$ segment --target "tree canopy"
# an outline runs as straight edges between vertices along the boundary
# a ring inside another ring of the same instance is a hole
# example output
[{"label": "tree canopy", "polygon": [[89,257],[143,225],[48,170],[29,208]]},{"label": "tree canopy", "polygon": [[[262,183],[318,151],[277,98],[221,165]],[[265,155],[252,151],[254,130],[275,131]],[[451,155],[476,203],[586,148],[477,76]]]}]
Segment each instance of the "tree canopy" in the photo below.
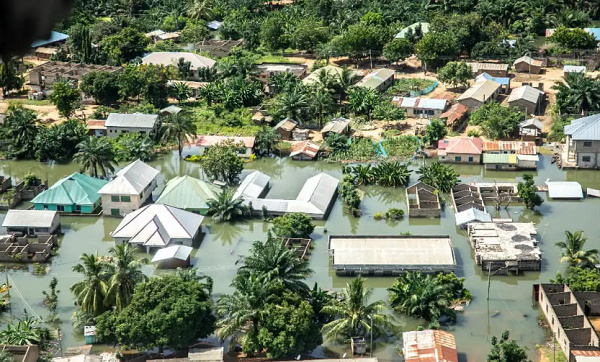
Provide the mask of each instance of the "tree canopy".
[{"label": "tree canopy", "polygon": [[487,137],[492,139],[507,138],[514,134],[520,123],[525,120],[525,114],[516,109],[510,109],[501,105],[496,102],[492,101],[485,104],[471,114],[469,122],[472,125],[477,125],[481,127],[483,132]]}]

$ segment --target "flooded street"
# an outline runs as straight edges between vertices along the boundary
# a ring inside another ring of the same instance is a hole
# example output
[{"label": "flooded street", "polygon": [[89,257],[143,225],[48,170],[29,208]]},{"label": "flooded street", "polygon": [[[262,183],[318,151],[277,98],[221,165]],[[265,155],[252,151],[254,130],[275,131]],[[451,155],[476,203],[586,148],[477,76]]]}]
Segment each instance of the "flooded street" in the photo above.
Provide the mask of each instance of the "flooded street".
[{"label": "flooded street", "polygon": [[[457,259],[457,274],[466,278],[465,286],[473,293],[473,301],[464,313],[460,313],[456,324],[448,329],[455,334],[461,360],[484,361],[490,347],[490,337],[508,329],[520,345],[529,347],[530,359],[536,359],[535,344],[545,342],[545,332],[537,324],[538,310],[531,306],[532,284],[546,281],[567,267],[558,262],[560,252],[554,243],[563,239],[565,230],[583,230],[589,239],[586,248],[600,248],[600,225],[596,217],[600,208],[600,199],[588,199],[581,201],[548,201],[544,193],[545,202],[539,209],[542,215],[536,215],[521,205],[513,205],[497,213],[488,205],[488,211],[493,215],[536,224],[543,260],[541,272],[531,272],[518,276],[495,276],[491,278],[490,301],[487,301],[487,276],[475,265],[465,232],[455,226],[450,197],[446,197],[447,204],[440,219],[405,219],[395,222],[375,221],[372,214],[394,207],[406,209],[404,189],[369,187],[361,207],[364,213],[363,217],[355,218],[344,214],[341,201],[336,202],[327,221],[316,221],[317,227],[313,235],[315,246],[310,261],[314,274],[307,282],[311,286],[316,282],[323,288],[336,289],[344,287],[349,278],[336,277],[330,266],[327,250],[327,234],[399,234],[403,232],[414,234],[447,234],[452,237]],[[121,220],[109,217],[61,217],[63,236],[59,254],[51,259],[49,272],[43,276],[37,276],[26,270],[12,270],[7,272],[14,283],[12,293],[12,313],[19,316],[29,307],[44,318],[48,313],[42,305],[42,290],[46,290],[52,276],[58,277],[59,301],[58,309],[64,336],[63,347],[83,344],[83,336],[73,333],[70,318],[74,308],[72,295],[68,289],[80,276],[70,271],[83,252],[105,254],[114,244],[109,234]],[[214,278],[214,295],[231,292],[230,283],[237,270],[236,261],[248,252],[253,240],[264,240],[269,224],[257,219],[233,224],[215,224],[207,217],[203,225],[206,234],[200,247],[192,253],[192,263],[200,272]],[[286,159],[264,159],[246,164],[246,170],[259,170],[272,177],[272,187],[268,197],[295,198],[307,178],[322,172],[341,178],[341,165],[322,162],[305,162]],[[79,170],[78,164],[48,165],[30,161],[1,161],[0,174],[18,179],[31,172],[52,184],[62,177]],[[550,156],[542,156],[534,179],[539,186],[547,179],[554,181],[579,181],[583,187],[600,188],[600,171],[561,171],[550,163]],[[168,179],[183,174],[203,178],[199,165],[179,161],[176,152],[161,157],[149,163],[160,171],[155,200]],[[455,166],[461,181],[483,180],[512,181],[521,176],[521,172],[486,171],[480,166]],[[387,300],[386,288],[393,284],[393,278],[370,277],[367,283],[376,288],[374,298]],[[399,341],[393,340],[377,346],[376,354],[382,361],[397,360],[396,349]],[[398,317],[403,330],[414,329],[424,322],[409,318]],[[347,352],[348,347],[332,346],[332,350],[340,354]],[[152,266],[146,266],[143,271],[151,276],[156,272]],[[4,321],[10,318],[10,313],[3,313]],[[411,183],[417,180],[417,176],[412,174]],[[183,154],[194,152],[186,149]]]}]

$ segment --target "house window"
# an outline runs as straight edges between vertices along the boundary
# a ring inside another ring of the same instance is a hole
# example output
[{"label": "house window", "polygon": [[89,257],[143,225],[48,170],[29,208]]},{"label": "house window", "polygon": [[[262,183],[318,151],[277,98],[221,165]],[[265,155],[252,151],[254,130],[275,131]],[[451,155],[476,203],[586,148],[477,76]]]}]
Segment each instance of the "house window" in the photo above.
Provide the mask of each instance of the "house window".
[{"label": "house window", "polygon": [[461,162],[461,156],[455,156],[455,162]]},{"label": "house window", "polygon": [[66,211],[65,210],[64,205],[57,205],[57,211],[62,212]]},{"label": "house window", "polygon": [[80,212],[81,212],[81,205],[76,205],[75,210],[75,211]]},{"label": "house window", "polygon": [[584,141],[583,143],[583,147],[592,147],[592,142],[590,141]]},{"label": "house window", "polygon": [[111,216],[120,216],[120,210],[118,209],[111,209]]},{"label": "house window", "polygon": [[115,195],[111,196],[111,202],[119,202],[119,196],[113,196]]},{"label": "house window", "polygon": [[582,162],[590,162],[591,160],[591,156],[582,156]]},{"label": "house window", "polygon": [[473,157],[469,157],[468,159],[468,163],[469,161],[470,163],[474,161],[474,158]]},{"label": "house window", "polygon": [[121,196],[121,202],[129,202],[131,201],[130,196]]}]

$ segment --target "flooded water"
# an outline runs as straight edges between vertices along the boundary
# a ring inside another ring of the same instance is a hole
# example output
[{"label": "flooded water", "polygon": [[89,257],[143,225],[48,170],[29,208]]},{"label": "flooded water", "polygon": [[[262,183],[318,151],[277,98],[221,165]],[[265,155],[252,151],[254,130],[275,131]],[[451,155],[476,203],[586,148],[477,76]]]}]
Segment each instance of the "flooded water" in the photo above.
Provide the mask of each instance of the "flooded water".
[{"label": "flooded water", "polygon": [[[327,250],[327,234],[399,234],[407,231],[413,234],[447,234],[452,236],[457,259],[457,275],[466,277],[466,287],[471,290],[474,300],[464,313],[459,314],[457,323],[448,329],[456,335],[459,352],[463,361],[484,361],[490,348],[489,341],[492,335],[498,335],[508,328],[521,345],[528,346],[531,359],[536,359],[535,344],[545,342],[545,332],[537,324],[538,309],[531,307],[532,284],[545,281],[566,268],[558,262],[560,252],[553,244],[562,239],[565,230],[583,230],[589,238],[586,248],[599,248],[600,225],[596,217],[600,204],[600,199],[589,199],[582,201],[546,201],[540,209],[541,216],[527,210],[521,205],[514,205],[498,213],[502,217],[509,216],[517,221],[532,221],[537,226],[544,258],[541,272],[531,272],[518,276],[492,276],[489,303],[486,298],[488,277],[475,265],[465,232],[455,227],[453,211],[447,206],[439,219],[405,219],[395,222],[375,221],[372,214],[394,207],[407,208],[403,189],[369,187],[361,207],[364,213],[362,217],[356,218],[345,215],[340,201],[336,202],[327,221],[319,221],[313,236],[316,245],[310,260],[314,275],[307,280],[311,286],[316,281],[322,288],[341,289],[350,279],[336,276],[330,266]],[[12,270],[7,273],[13,282],[12,314],[21,315],[24,308],[31,308],[44,318],[48,311],[41,305],[42,295],[53,275],[58,278],[60,293],[59,310],[65,346],[83,344],[83,337],[73,332],[69,319],[74,309],[73,300],[69,287],[80,277],[70,270],[77,263],[81,252],[106,254],[113,243],[109,235],[120,220],[108,217],[62,217],[63,236],[59,254],[51,259],[49,274],[42,276],[36,276],[25,270]],[[194,250],[192,263],[201,272],[214,278],[214,294],[231,292],[230,283],[236,272],[236,261],[248,252],[253,240],[264,240],[269,225],[259,220],[253,220],[232,224],[214,224],[208,217],[204,223],[207,233],[198,249]],[[273,177],[270,196],[295,198],[307,178],[323,171],[341,178],[340,165],[323,162],[304,162],[285,159],[262,159],[245,165],[247,170],[259,170]],[[0,174],[20,179],[30,171],[52,183],[79,169],[77,164],[49,165],[26,161],[2,161],[0,165]],[[535,179],[541,185],[546,179],[578,181],[585,187],[600,188],[600,172],[588,171],[560,171],[550,163],[550,157],[542,157]],[[177,155],[173,152],[150,163],[161,172],[156,198],[165,181],[177,175],[203,176],[198,165],[178,161]],[[522,173],[486,171],[480,166],[455,166],[463,181],[483,180],[514,181]],[[395,350],[399,344],[397,340],[378,343],[375,354],[383,361],[399,360]],[[393,284],[393,278],[372,277],[367,281],[375,289],[374,298],[387,300],[386,288]],[[398,317],[403,330],[412,330],[424,322],[412,318]],[[334,356],[348,352],[346,346],[328,346],[328,356]],[[157,273],[151,265],[143,269],[149,276]],[[488,206],[488,211],[494,214],[495,210]],[[4,313],[5,321],[11,317]],[[417,180],[414,174],[410,182]]]}]

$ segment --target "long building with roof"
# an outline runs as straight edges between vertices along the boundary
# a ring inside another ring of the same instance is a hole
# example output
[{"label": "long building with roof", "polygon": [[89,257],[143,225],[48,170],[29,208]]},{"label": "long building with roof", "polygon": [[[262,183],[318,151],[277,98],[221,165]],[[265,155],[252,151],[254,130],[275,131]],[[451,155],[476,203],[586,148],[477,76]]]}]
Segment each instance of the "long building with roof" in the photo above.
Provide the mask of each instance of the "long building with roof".
[{"label": "long building with roof", "polygon": [[57,182],[48,189],[38,195],[31,201],[35,210],[47,210],[77,214],[90,214],[100,211],[101,199],[99,191],[108,182],[96,178],[79,173],[73,173]]},{"label": "long building with roof", "polygon": [[157,204],[163,204],[179,208],[185,210],[205,215],[209,208],[209,201],[216,198],[222,193],[222,189],[211,183],[186,175],[169,180],[161,194],[156,201]]}]

